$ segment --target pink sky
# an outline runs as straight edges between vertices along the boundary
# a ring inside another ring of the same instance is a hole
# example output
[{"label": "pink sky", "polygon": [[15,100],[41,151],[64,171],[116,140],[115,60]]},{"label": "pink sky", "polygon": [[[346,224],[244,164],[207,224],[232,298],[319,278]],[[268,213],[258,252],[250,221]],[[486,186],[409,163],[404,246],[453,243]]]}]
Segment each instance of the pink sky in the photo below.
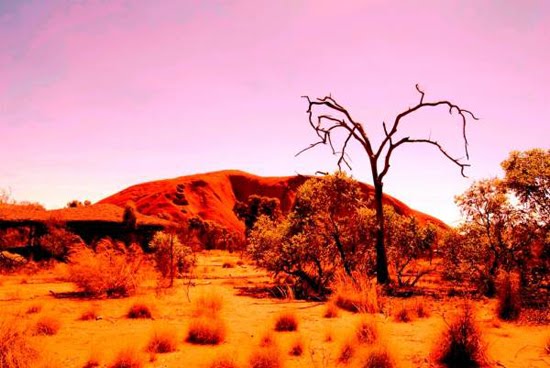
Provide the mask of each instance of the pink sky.
[{"label": "pink sky", "polygon": [[[223,169],[239,169],[262,175],[311,174],[318,170],[334,171],[336,161],[324,147],[295,158],[294,154],[313,141],[314,135],[307,124],[306,105],[301,95],[320,97],[330,93],[354,115],[378,141],[382,120],[390,121],[397,113],[418,102],[414,84],[420,83],[430,99],[448,98],[475,112],[482,120],[469,125],[471,162],[467,180],[461,177],[458,169],[428,147],[412,146],[397,153],[384,189],[412,206],[453,224],[460,217],[452,197],[464,191],[473,180],[501,174],[499,164],[511,151],[550,146],[550,36],[550,3],[546,1],[359,1],[355,2],[297,1],[247,2],[207,1],[1,1],[0,6],[0,188],[10,188],[15,199],[38,201],[49,207],[64,206],[71,198],[98,200],[130,185],[144,181]],[[451,152],[460,154],[456,122],[443,111],[434,110],[407,121],[407,131],[420,137],[432,136],[449,145]],[[357,149],[353,155],[353,175],[362,181],[371,182],[366,160]]]}]

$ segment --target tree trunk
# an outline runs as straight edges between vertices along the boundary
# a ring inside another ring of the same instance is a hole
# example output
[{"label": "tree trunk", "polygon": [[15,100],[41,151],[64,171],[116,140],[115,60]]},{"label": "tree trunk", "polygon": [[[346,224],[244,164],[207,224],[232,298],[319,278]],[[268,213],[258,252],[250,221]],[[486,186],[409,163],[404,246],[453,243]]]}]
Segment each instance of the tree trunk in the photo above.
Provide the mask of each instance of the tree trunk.
[{"label": "tree trunk", "polygon": [[374,180],[375,196],[375,206],[377,223],[376,240],[376,258],[377,280],[378,284],[386,284],[390,281],[388,269],[384,235],[384,223],[383,200],[383,184]]}]

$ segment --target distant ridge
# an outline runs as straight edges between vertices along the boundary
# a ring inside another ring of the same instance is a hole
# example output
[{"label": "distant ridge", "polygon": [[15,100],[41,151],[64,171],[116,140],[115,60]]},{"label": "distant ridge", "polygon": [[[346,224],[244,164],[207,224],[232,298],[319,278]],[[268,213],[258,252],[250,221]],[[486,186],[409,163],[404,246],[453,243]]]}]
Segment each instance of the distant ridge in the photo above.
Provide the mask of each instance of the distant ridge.
[{"label": "distant ridge", "polygon": [[[112,204],[123,207],[128,201],[133,201],[140,213],[176,222],[181,222],[192,216],[197,215],[206,220],[214,221],[230,230],[242,232],[245,225],[233,214],[233,207],[236,201],[246,201],[249,196],[254,194],[262,196],[279,198],[283,212],[288,212],[294,201],[297,188],[309,177],[300,175],[281,177],[263,177],[236,170],[224,170],[215,172],[191,175],[174,178],[148,182],[131,186],[98,202],[102,204]],[[384,202],[394,207],[399,214],[416,216],[421,223],[430,222],[442,228],[448,227],[445,223],[434,217],[412,209],[402,202],[389,195],[385,195]],[[373,188],[370,184],[360,183],[365,197],[373,196]]]}]

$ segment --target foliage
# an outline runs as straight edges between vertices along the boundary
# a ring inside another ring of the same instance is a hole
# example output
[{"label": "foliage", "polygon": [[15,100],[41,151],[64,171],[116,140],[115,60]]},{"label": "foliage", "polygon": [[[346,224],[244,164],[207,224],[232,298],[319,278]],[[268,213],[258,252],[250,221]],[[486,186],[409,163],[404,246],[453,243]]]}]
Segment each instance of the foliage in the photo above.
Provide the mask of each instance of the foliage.
[{"label": "foliage", "polygon": [[38,239],[38,242],[41,248],[54,258],[65,261],[73,248],[84,245],[83,240],[77,235],[69,231],[62,223],[54,222],[50,222],[47,227],[47,232]]},{"label": "foliage", "polygon": [[210,249],[225,249],[231,251],[242,243],[242,239],[236,234],[214,221],[202,219],[200,216],[194,216],[188,219],[186,235],[190,238],[194,238],[199,246],[194,248],[201,249],[199,248]]},{"label": "foliage", "polygon": [[21,323],[20,319],[2,317],[0,321],[0,367],[5,368],[30,368],[35,366],[40,356],[40,351],[34,347],[26,330]]},{"label": "foliage", "polygon": [[85,247],[81,247],[70,255],[69,260],[69,280],[75,283],[81,292],[92,297],[124,297],[134,294],[136,290],[143,278],[143,273],[144,259],[141,250],[138,246],[132,246],[128,249],[110,240],[106,239],[98,244],[95,253],[92,249]]},{"label": "foliage", "polygon": [[273,221],[281,215],[280,210],[280,203],[277,198],[273,198],[255,195],[250,195],[247,200],[246,203],[238,201],[234,204],[233,211],[237,216],[237,217],[245,222],[247,236],[253,228],[256,222],[260,216],[267,216]]},{"label": "foliage", "polygon": [[519,284],[518,280],[508,273],[504,273],[499,279],[497,292],[498,296],[497,314],[500,319],[505,320],[517,320],[521,312],[521,300],[519,290]]},{"label": "foliage", "polygon": [[74,199],[74,200],[69,201],[66,206],[68,208],[74,208],[78,207],[89,206],[93,203],[90,202],[92,201],[86,200],[82,202],[79,200]]},{"label": "foliage", "polygon": [[371,231],[364,226],[361,209],[363,208],[362,195],[359,184],[342,172],[331,175],[311,178],[298,189],[294,206],[286,218],[273,220],[267,216],[261,216],[250,234],[248,252],[257,264],[277,274],[284,273],[293,277],[298,281],[297,288],[305,294],[326,294],[328,287],[336,272],[343,269],[350,276],[355,269],[363,267],[366,256],[372,249]]},{"label": "foliage", "polygon": [[466,222],[460,226],[457,231],[446,236],[442,250],[447,278],[459,279],[464,278],[482,286],[486,295],[494,295],[496,291],[495,285],[496,277],[500,271],[508,272],[513,271],[520,274],[520,287],[524,292],[532,295],[541,294],[541,288],[550,287],[550,241],[548,217],[548,196],[550,195],[549,156],[548,151],[537,149],[524,152],[512,152],[509,158],[502,163],[505,173],[505,180],[495,178],[477,181],[463,194],[455,198]]},{"label": "foliage", "polygon": [[175,277],[179,277],[183,272],[187,272],[195,265],[196,261],[193,251],[190,247],[181,243],[178,236],[172,232],[156,232],[148,246],[155,252],[154,255],[155,263],[157,269],[164,278],[170,278],[171,286]]},{"label": "foliage", "polygon": [[484,344],[480,330],[475,321],[473,311],[470,306],[465,306],[459,315],[449,324],[436,345],[433,354],[436,361],[447,367],[453,368],[480,367],[485,366],[486,362],[486,345]]},{"label": "foliage", "polygon": [[384,206],[385,222],[386,243],[388,255],[388,262],[396,275],[399,286],[415,286],[418,281],[424,276],[433,271],[431,267],[422,265],[419,261],[425,255],[430,254],[437,237],[437,229],[433,224],[429,223],[422,226],[414,216],[405,216],[397,214],[392,206]]},{"label": "foliage", "polygon": [[132,231],[136,230],[137,226],[137,210],[134,202],[129,201],[125,206],[123,214],[123,218],[122,221],[124,228],[128,231]]},{"label": "foliage", "polygon": [[538,213],[540,220],[547,224],[550,219],[550,150],[546,149],[534,149],[522,152],[516,151],[511,152],[509,156],[501,165],[505,172],[505,185],[515,194],[522,204],[526,206],[531,213]]}]

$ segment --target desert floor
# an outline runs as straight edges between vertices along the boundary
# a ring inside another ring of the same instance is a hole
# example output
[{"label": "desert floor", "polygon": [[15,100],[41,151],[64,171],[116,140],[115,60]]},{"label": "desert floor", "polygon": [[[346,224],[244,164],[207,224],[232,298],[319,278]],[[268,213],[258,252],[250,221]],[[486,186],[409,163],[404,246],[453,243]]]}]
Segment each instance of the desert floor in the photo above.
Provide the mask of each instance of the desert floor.
[{"label": "desert floor", "polygon": [[[142,352],[155,326],[172,325],[179,331],[177,352],[151,356],[144,352],[147,367],[208,367],[214,358],[221,356],[231,356],[245,367],[251,353],[258,348],[261,337],[273,329],[275,316],[284,311],[295,311],[300,321],[296,332],[272,332],[285,362],[285,367],[335,367],[342,344],[353,334],[355,325],[360,318],[375,318],[383,340],[389,348],[399,367],[434,367],[429,356],[446,322],[462,302],[459,298],[432,300],[425,297],[422,301],[430,311],[430,316],[404,323],[395,321],[390,312],[366,316],[340,310],[338,318],[323,318],[326,306],[322,303],[243,296],[238,287],[251,287],[266,280],[267,275],[246,262],[242,265],[237,255],[221,252],[205,252],[199,257],[195,285],[187,289],[181,280],[168,292],[158,293],[152,282],[133,297],[121,299],[87,300],[71,298],[54,298],[50,292],[62,293],[74,290],[74,285],[59,280],[56,271],[42,272],[32,275],[0,275],[0,309],[3,317],[16,316],[20,322],[31,326],[40,316],[49,315],[61,320],[61,329],[54,336],[36,336],[32,338],[51,362],[51,366],[68,367],[83,367],[92,355],[98,358],[102,366],[108,366],[118,351],[130,345]],[[550,332],[548,326],[523,325],[498,321],[494,316],[495,300],[475,300],[476,317],[488,347],[488,354],[494,366],[511,368],[550,367],[550,356],[543,349]],[[224,297],[221,315],[227,326],[227,336],[224,343],[214,346],[193,345],[184,341],[192,311],[192,300],[201,295],[215,294]],[[126,317],[127,309],[136,302],[144,302],[153,308],[154,318],[133,320]],[[288,354],[291,344],[298,338],[302,339],[305,349],[303,355],[296,357]],[[393,298],[383,301],[387,312],[404,303],[415,303],[414,298],[407,300]],[[79,321],[81,314],[91,308],[97,308],[100,318],[96,320]],[[31,306],[39,306],[39,313],[26,313]],[[223,267],[224,263],[231,264],[232,268]]]}]

